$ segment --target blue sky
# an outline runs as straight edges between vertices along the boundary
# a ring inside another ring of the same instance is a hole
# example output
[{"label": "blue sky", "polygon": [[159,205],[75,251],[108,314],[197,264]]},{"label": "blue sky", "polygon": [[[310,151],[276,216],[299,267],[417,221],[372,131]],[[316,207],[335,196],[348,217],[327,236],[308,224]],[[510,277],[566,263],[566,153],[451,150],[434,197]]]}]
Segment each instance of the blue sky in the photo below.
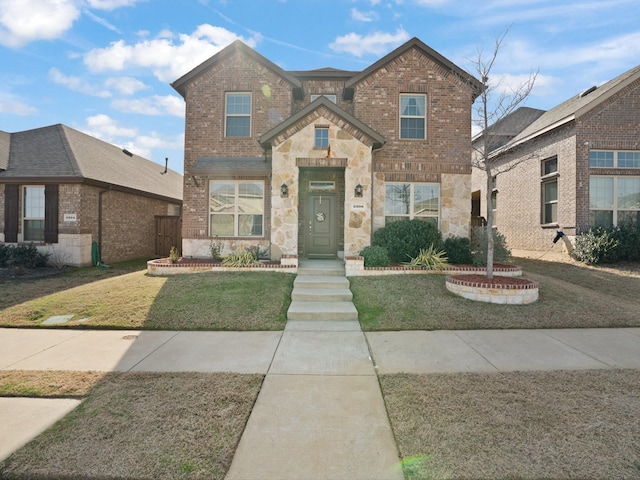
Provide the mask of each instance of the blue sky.
[{"label": "blue sky", "polygon": [[184,119],[184,101],[169,84],[238,38],[286,70],[303,70],[330,67],[360,71],[413,36],[418,38],[461,67],[471,72],[480,49],[489,55],[496,39],[509,30],[492,73],[503,88],[517,83],[539,69],[538,82],[525,105],[546,110],[594,85],[598,85],[640,64],[640,5],[637,0],[578,1],[574,0],[311,0],[0,0],[0,131],[13,132],[62,123],[129,150],[163,165],[166,156],[172,169],[182,172]]}]

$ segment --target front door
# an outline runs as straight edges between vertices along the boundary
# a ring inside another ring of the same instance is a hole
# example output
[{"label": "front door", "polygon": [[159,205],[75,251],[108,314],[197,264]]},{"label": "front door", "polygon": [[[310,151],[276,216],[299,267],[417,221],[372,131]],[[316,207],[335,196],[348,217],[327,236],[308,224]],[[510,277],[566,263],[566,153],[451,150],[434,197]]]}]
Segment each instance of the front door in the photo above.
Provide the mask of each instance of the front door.
[{"label": "front door", "polygon": [[309,257],[314,257],[318,258],[327,257],[336,257],[337,253],[336,226],[337,220],[336,197],[318,194],[311,194],[308,199],[308,229],[309,229],[307,253]]}]

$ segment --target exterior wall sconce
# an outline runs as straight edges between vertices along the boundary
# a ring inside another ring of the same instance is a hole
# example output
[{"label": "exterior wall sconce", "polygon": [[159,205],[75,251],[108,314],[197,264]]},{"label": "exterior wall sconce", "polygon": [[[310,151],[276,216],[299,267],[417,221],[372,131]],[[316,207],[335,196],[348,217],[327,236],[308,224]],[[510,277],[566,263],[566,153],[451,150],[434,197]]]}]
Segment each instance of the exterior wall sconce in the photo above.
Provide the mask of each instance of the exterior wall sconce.
[{"label": "exterior wall sconce", "polygon": [[363,188],[361,184],[358,184],[355,188],[355,197],[363,197]]},{"label": "exterior wall sconce", "polygon": [[286,198],[288,197],[288,186],[284,183],[283,183],[280,188],[281,193],[281,197]]}]

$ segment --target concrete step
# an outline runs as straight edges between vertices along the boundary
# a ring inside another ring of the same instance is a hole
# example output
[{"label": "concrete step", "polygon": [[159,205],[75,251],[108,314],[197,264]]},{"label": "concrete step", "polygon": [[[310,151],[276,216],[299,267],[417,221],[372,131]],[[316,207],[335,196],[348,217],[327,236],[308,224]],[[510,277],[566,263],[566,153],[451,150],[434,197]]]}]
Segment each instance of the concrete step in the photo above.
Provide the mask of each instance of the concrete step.
[{"label": "concrete step", "polygon": [[348,289],[350,284],[348,279],[343,276],[311,275],[298,275],[294,281],[294,289],[299,288],[307,288],[316,289],[327,288],[329,289],[344,288]]},{"label": "concrete step", "polygon": [[287,316],[288,320],[358,320],[358,313],[352,302],[320,302],[298,301],[292,301],[288,310]]},{"label": "concrete step", "polygon": [[345,270],[344,266],[339,266],[315,267],[317,266],[308,267],[303,265],[299,265],[297,271],[297,275],[313,275],[336,276],[345,276]]},{"label": "concrete step", "polygon": [[294,287],[292,294],[292,300],[295,301],[318,302],[351,302],[353,298],[352,293],[349,288],[300,288]]}]

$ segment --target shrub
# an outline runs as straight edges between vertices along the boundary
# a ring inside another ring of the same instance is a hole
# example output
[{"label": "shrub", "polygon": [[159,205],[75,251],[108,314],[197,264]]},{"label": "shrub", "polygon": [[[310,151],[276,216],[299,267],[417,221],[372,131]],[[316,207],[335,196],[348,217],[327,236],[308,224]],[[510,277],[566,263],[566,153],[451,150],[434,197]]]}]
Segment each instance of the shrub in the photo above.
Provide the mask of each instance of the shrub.
[{"label": "shrub", "polygon": [[449,263],[454,264],[471,264],[473,261],[471,250],[471,243],[468,237],[449,237],[444,242],[444,247]]},{"label": "shrub", "polygon": [[627,260],[636,261],[640,260],[640,224],[638,225],[628,222],[624,222],[612,231],[613,236],[619,243],[617,251],[617,256],[619,260]]},{"label": "shrub", "polygon": [[421,249],[418,255],[409,262],[409,265],[434,270],[443,270],[448,264],[448,260],[446,254],[443,250],[436,250],[432,244],[428,249]]},{"label": "shrub", "polygon": [[254,256],[251,251],[245,250],[246,251],[231,254],[225,257],[222,261],[222,265],[232,267],[241,267],[254,265],[260,263]]},{"label": "shrub", "polygon": [[609,263],[619,260],[620,242],[610,230],[601,228],[597,228],[577,236],[575,240],[574,257],[578,260],[588,264]]},{"label": "shrub", "polygon": [[387,250],[383,247],[377,246],[367,246],[360,252],[360,256],[364,257],[364,267],[384,267],[389,266],[390,262]]},{"label": "shrub", "polygon": [[178,260],[180,256],[178,251],[176,247],[174,246],[172,246],[169,253],[169,261],[172,263],[176,263]]},{"label": "shrub", "polygon": [[28,244],[21,244],[14,246],[6,246],[8,253],[6,260],[6,267],[20,267],[30,269],[44,267],[47,265],[49,254],[39,252],[33,243]]},{"label": "shrub", "polygon": [[0,268],[6,268],[8,265],[12,247],[3,243],[0,243]]},{"label": "shrub", "polygon": [[221,259],[221,254],[223,246],[224,245],[220,242],[214,242],[212,241],[209,246],[210,255],[212,259],[212,260],[216,261]]},{"label": "shrub", "polygon": [[410,258],[415,258],[419,253],[421,249],[427,248],[432,245],[438,250],[442,249],[443,245],[441,232],[438,230],[437,226],[430,222],[415,219],[397,221],[377,230],[373,235],[372,245],[382,247],[386,249],[391,262],[403,262]]},{"label": "shrub", "polygon": [[[485,227],[475,227],[473,230],[473,234],[471,243],[472,257],[472,262],[474,266],[486,266],[487,262],[488,239]],[[493,229],[494,249],[494,253],[493,257],[494,263],[507,262],[511,257],[511,251],[507,246],[505,237],[495,229]]]}]

